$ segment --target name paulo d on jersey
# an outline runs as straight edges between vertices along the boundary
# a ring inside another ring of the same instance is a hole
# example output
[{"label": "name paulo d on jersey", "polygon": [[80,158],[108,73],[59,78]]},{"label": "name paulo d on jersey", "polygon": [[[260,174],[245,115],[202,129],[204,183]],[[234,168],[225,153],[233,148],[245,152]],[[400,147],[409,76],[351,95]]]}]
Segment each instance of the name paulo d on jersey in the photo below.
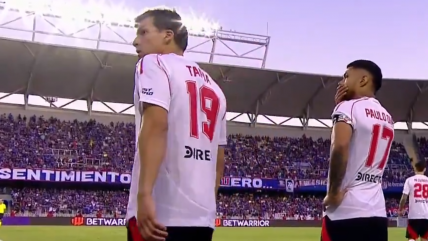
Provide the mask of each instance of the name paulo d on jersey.
[{"label": "name paulo d on jersey", "polygon": [[344,122],[348,124],[352,127],[353,132],[349,149],[349,153],[345,176],[343,180],[341,190],[347,189],[348,190],[341,204],[336,208],[328,207],[325,214],[332,220],[336,220],[367,217],[386,217],[385,202],[381,183],[384,170],[386,166],[389,154],[394,137],[394,123],[390,115],[387,111],[375,98],[363,98],[340,102],[332,113],[333,124],[340,122]]},{"label": "name paulo d on jersey", "polygon": [[[140,127],[144,124],[142,118],[144,114],[138,107],[141,102],[153,104],[168,110],[168,122],[167,149],[154,187],[153,198],[156,205],[157,220],[165,226],[197,226],[214,227],[214,222],[216,215],[216,205],[215,188],[217,155],[218,145],[227,145],[226,126],[226,99],[220,87],[196,63],[176,54],[168,54],[162,55],[152,54],[146,56],[136,64],[134,99],[135,106],[136,142],[137,144]],[[137,209],[137,198],[140,163],[139,153],[137,149],[133,167],[129,201],[127,215],[128,219],[136,215]]]}]

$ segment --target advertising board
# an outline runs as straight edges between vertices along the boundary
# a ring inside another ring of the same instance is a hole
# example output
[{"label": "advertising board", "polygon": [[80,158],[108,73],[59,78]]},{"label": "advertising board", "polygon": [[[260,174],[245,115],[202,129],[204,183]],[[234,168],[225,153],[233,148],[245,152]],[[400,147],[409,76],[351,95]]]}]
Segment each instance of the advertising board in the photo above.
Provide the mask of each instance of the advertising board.
[{"label": "advertising board", "polygon": [[[45,217],[5,217],[3,220],[3,225],[8,226],[14,225],[21,226],[31,225],[46,226],[74,226],[78,227],[83,226],[126,226],[126,219],[122,218],[106,218],[84,217],[55,217],[51,218]],[[215,227],[321,227],[321,220],[308,220],[304,221],[290,220],[247,219],[246,219],[215,219]],[[393,219],[389,221],[389,227],[397,227],[397,221]],[[406,223],[402,219],[400,223]]]}]

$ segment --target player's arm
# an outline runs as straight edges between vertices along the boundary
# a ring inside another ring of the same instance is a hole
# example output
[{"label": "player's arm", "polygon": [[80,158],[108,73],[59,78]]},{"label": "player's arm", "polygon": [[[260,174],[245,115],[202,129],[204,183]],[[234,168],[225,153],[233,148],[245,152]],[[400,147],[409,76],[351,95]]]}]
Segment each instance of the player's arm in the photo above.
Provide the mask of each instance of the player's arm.
[{"label": "player's arm", "polygon": [[168,114],[171,96],[168,76],[161,65],[159,63],[157,55],[149,55],[144,57],[142,64],[142,72],[138,79],[140,87],[139,93],[140,107],[140,111],[142,108],[142,123],[138,139],[138,147],[140,158],[139,196],[151,195],[160,166],[164,157],[167,143],[168,119]]},{"label": "player's arm", "polygon": [[216,181],[215,192],[216,198],[218,195],[218,190],[220,186],[221,179],[222,179],[224,175],[225,157],[224,148],[227,144],[227,130],[226,115],[226,111],[225,113],[222,120],[220,134],[220,139],[217,156],[216,173]]},{"label": "player's arm", "polygon": [[399,213],[402,214],[404,210],[405,205],[407,201],[409,193],[410,193],[410,188],[409,179],[407,179],[404,184],[402,196],[399,203]]},{"label": "player's arm", "polygon": [[332,116],[333,120],[333,127],[331,137],[330,161],[329,174],[329,187],[328,194],[333,196],[338,194],[342,191],[341,187],[346,171],[348,159],[349,151],[349,147],[351,139],[353,132],[354,123],[352,123],[351,112],[348,103],[344,103],[342,108],[336,108],[336,109]]},{"label": "player's arm", "polygon": [[224,167],[225,163],[224,146],[219,146],[218,148],[218,152],[216,168],[216,179],[215,194],[217,198],[221,180],[224,175]]}]

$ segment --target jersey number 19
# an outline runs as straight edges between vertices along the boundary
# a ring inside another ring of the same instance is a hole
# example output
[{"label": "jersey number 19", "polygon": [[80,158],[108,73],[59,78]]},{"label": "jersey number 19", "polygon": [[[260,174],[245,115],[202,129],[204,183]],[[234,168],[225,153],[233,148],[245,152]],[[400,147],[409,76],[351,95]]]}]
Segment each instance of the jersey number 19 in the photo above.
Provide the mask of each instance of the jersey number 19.
[{"label": "jersey number 19", "polygon": [[200,111],[204,113],[206,116],[207,121],[202,121],[202,133],[212,142],[214,136],[217,119],[220,106],[220,101],[214,90],[204,85],[205,86],[200,87],[198,92],[196,81],[186,80],[187,92],[189,96],[190,110],[190,136],[194,138],[199,139],[199,125],[200,123],[198,119],[198,100],[200,103]]}]

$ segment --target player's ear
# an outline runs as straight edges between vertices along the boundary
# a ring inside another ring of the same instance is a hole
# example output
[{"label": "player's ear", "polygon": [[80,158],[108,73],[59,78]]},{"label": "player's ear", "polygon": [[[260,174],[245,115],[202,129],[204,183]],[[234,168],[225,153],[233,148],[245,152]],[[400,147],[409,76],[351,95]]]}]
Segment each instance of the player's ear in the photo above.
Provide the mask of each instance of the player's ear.
[{"label": "player's ear", "polygon": [[174,32],[171,30],[165,30],[165,33],[164,40],[166,44],[172,43],[170,42],[173,41],[174,37]]},{"label": "player's ear", "polygon": [[360,81],[360,86],[362,87],[366,86],[369,82],[369,76],[367,75],[363,75]]}]

